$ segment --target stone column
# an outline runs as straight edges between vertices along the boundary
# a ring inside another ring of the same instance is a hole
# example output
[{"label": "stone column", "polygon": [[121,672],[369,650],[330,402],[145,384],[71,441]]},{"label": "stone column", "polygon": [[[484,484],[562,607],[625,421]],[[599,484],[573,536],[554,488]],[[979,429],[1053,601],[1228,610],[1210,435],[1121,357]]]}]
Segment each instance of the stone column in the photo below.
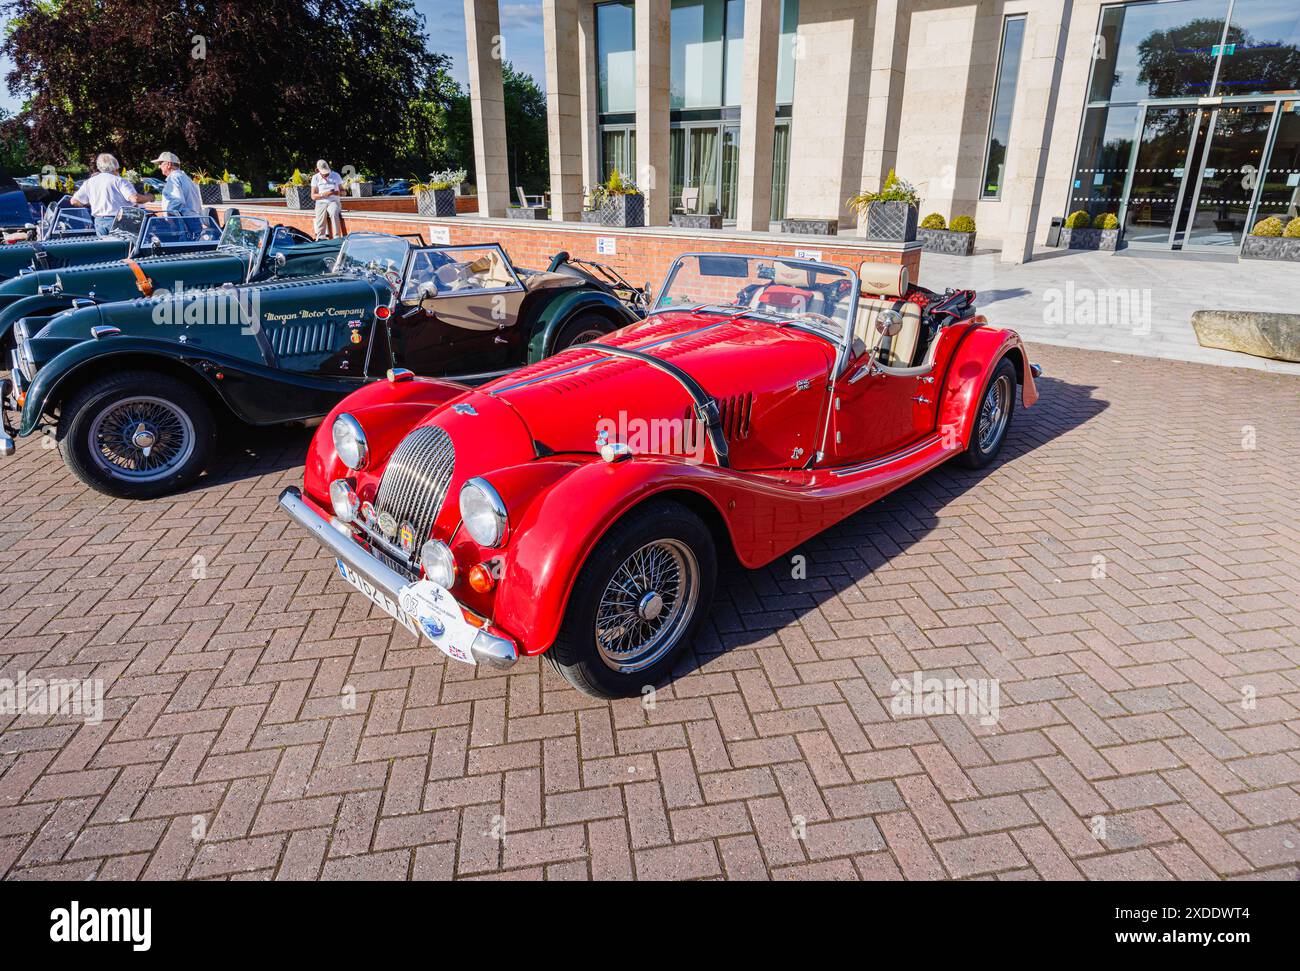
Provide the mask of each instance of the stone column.
[{"label": "stone column", "polygon": [[907,6],[908,0],[877,0],[872,38],[862,177],[862,188],[873,190],[880,188],[891,169],[896,166],[903,94],[903,86],[910,30],[910,12]]},{"label": "stone column", "polygon": [[770,225],[777,67],[780,32],[780,0],[745,0],[745,8],[737,202],[737,230],[767,232]]},{"label": "stone column", "polygon": [[579,0],[578,19],[580,74],[579,88],[582,131],[582,174],[584,191],[594,186],[599,178],[598,100],[594,3],[589,0]]},{"label": "stone column", "polygon": [[510,195],[502,70],[502,44],[497,0],[464,0],[468,62],[468,79],[474,138],[479,215],[504,217]]},{"label": "stone column", "polygon": [[634,0],[636,81],[635,94],[637,141],[637,182],[646,197],[646,225],[667,225],[669,221],[671,188],[669,165],[670,148],[669,97],[671,64],[670,37],[671,0]]},{"label": "stone column", "polygon": [[1026,41],[1019,74],[1009,143],[1002,201],[1009,209],[1001,256],[1002,262],[1021,263],[1031,260],[1042,196],[1048,149],[1056,108],[1071,8],[1065,0],[1044,0],[1030,10],[1026,24]]},{"label": "stone column", "polygon": [[580,220],[583,183],[582,161],[581,62],[579,55],[578,10],[579,0],[543,0],[543,37],[545,56],[549,157],[551,193],[551,219],[574,221]]}]

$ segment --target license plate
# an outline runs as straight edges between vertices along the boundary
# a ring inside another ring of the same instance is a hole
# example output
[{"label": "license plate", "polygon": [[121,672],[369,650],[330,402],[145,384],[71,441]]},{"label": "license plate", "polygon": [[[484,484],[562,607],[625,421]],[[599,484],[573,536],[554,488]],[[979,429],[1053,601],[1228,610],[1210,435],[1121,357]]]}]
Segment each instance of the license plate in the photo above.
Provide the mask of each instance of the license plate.
[{"label": "license plate", "polygon": [[371,601],[393,617],[407,629],[420,637],[421,630],[417,621],[403,610],[394,600],[339,558],[335,558],[340,576],[364,595]]}]

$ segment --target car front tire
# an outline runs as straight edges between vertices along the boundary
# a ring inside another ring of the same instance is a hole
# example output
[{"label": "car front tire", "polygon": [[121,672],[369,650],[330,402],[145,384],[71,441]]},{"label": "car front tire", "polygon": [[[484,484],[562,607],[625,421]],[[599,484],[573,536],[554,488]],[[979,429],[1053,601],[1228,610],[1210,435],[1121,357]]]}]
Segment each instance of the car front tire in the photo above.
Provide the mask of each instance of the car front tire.
[{"label": "car front tire", "polygon": [[662,499],[636,508],[613,526],[593,549],[574,585],[558,637],[545,657],[570,684],[594,698],[633,697],[666,678],[685,645],[690,644],[712,601],[717,575],[717,552],[710,530],[695,513],[678,503]]},{"label": "car front tire", "polygon": [[1014,410],[1017,387],[1017,377],[1015,367],[1009,359],[1003,358],[993,371],[976,405],[977,410],[968,446],[958,459],[966,468],[979,469],[989,464],[996,456],[1002,447]]},{"label": "car front tire", "polygon": [[61,410],[58,427],[59,448],[64,460],[81,481],[100,492],[117,498],[148,499],[173,492],[195,481],[206,467],[215,447],[216,425],[209,405],[194,389],[170,376],[151,372],[135,371],[97,378],[70,398]]},{"label": "car front tire", "polygon": [[575,345],[599,339],[614,330],[607,318],[597,313],[580,313],[561,328],[556,337],[552,353],[556,353]]}]

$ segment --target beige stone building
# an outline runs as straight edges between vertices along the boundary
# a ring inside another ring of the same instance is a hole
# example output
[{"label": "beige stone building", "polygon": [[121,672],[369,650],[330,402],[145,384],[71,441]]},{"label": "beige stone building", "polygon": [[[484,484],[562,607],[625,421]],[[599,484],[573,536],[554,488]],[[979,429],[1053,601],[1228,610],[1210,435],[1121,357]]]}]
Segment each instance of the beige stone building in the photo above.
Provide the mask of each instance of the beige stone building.
[{"label": "beige stone building", "polygon": [[[1047,241],[1054,221],[1075,210],[1117,215],[1126,245],[1181,250],[1235,250],[1253,222],[1266,215],[1295,216],[1300,192],[1300,0],[596,0],[543,0],[549,113],[552,219],[578,220],[585,190],[617,169],[634,177],[645,192],[649,225],[664,225],[678,209],[721,215],[729,228],[766,232],[774,219],[800,217],[838,219],[840,233],[854,233],[855,217],[844,201],[864,188],[876,189],[891,167],[920,190],[923,213],[975,217],[982,245],[1000,245],[1004,260],[1023,261]],[[504,184],[506,140],[499,65],[491,54],[499,29],[498,0],[465,0],[480,192],[490,215],[503,215],[514,188]]]}]

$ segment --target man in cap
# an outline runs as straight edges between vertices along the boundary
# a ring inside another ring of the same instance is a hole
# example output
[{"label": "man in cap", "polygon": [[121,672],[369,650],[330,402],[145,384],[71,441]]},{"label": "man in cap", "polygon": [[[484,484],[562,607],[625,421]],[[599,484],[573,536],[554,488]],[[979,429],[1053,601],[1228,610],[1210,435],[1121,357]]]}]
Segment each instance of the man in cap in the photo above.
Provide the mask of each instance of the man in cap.
[{"label": "man in cap", "polygon": [[201,197],[198,187],[182,169],[177,155],[171,152],[163,152],[152,162],[158,166],[165,181],[162,195],[165,203],[165,211],[172,214],[187,216],[200,216],[202,209]]},{"label": "man in cap", "polygon": [[311,179],[311,197],[316,201],[314,227],[316,240],[326,239],[326,224],[328,219],[333,238],[341,236],[342,213],[341,200],[343,189],[342,178],[332,170],[327,162],[321,158],[316,164],[316,172]]}]

